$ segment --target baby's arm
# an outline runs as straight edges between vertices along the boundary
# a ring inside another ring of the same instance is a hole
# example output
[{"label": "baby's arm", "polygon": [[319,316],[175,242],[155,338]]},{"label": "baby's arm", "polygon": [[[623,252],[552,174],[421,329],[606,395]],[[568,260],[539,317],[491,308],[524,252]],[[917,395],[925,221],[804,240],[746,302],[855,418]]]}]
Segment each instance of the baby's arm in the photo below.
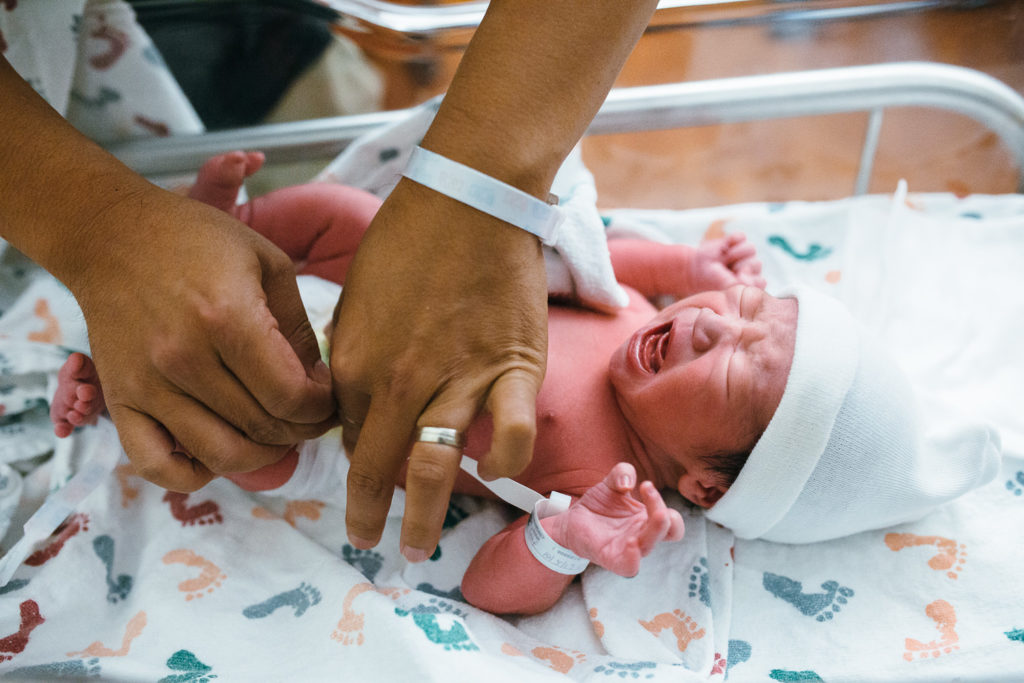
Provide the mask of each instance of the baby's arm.
[{"label": "baby's arm", "polygon": [[636,239],[611,239],[608,243],[615,275],[618,281],[635,289],[645,296],[652,297],[667,294],[682,298],[702,291],[723,289],[736,284],[745,284],[764,288],[766,283],[761,274],[761,262],[756,256],[756,249],[739,232],[720,238],[704,241],[697,247],[681,244],[668,244]]},{"label": "baby's arm", "polygon": [[[681,540],[684,532],[683,520],[677,511],[667,508],[652,482],[643,482],[639,488],[639,500],[632,494],[636,484],[636,471],[628,463],[618,463],[603,481],[590,489],[565,512],[541,520],[542,525],[554,542],[621,576],[634,576],[639,570],[640,562],[659,542]],[[494,613],[532,614],[548,609],[556,602],[573,578],[549,569],[536,560],[526,545],[524,528],[529,518],[523,517],[487,541],[473,559],[462,581],[462,593],[471,604]]]}]

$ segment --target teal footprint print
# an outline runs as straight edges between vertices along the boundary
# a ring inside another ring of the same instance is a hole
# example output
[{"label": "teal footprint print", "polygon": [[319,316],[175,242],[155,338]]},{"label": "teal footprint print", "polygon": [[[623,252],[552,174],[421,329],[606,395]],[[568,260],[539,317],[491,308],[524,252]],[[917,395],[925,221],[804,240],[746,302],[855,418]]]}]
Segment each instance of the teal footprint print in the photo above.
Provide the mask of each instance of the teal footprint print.
[{"label": "teal footprint print", "polygon": [[442,646],[446,650],[455,650],[474,651],[480,649],[471,639],[463,624],[464,613],[456,607],[439,600],[432,599],[428,605],[419,605],[409,610],[395,608],[395,613],[401,617],[410,616],[415,624],[431,642]]},{"label": "teal footprint print", "polygon": [[0,588],[0,595],[4,595],[11,592],[18,590],[28,585],[30,580],[26,579],[14,579]]},{"label": "teal footprint print", "polygon": [[810,670],[802,671],[791,671],[779,669],[773,669],[769,675],[772,680],[788,682],[811,681],[823,682],[823,679],[816,673]]},{"label": "teal footprint print", "polygon": [[763,576],[763,587],[776,597],[780,598],[791,604],[806,616],[813,616],[820,622],[832,619],[835,615],[854,593],[852,589],[841,586],[835,581],[829,580],[820,585],[824,593],[802,593],[802,583],[787,577],[766,572]]},{"label": "teal footprint print", "polygon": [[613,661],[608,663],[597,666],[594,670],[597,673],[602,673],[607,676],[615,676],[622,679],[630,678],[634,679],[645,678],[653,678],[654,674],[648,670],[656,668],[657,664],[654,662],[643,661],[626,663]]},{"label": "teal footprint print", "polygon": [[263,602],[248,607],[243,610],[243,615],[250,619],[257,619],[267,617],[279,608],[286,607],[293,608],[295,617],[301,617],[308,608],[319,603],[321,599],[320,591],[304,582],[297,588],[275,595]]},{"label": "teal footprint print", "polygon": [[689,597],[699,597],[700,602],[710,608],[711,602],[709,583],[709,577],[706,557],[701,557],[698,563],[692,567],[689,585]]},{"label": "teal footprint print", "polygon": [[799,252],[794,249],[785,238],[779,235],[773,235],[768,238],[768,243],[772,245],[780,248],[794,258],[799,260],[810,261],[819,260],[827,257],[832,253],[832,249],[823,246],[817,243],[811,243],[805,252]]},{"label": "teal footprint print", "polygon": [[28,680],[50,680],[63,678],[75,680],[90,677],[100,677],[101,669],[98,658],[92,658],[88,660],[73,660],[23,667],[8,671],[4,674],[5,678]]},{"label": "teal footprint print", "polygon": [[751,656],[752,650],[750,643],[742,640],[730,640],[728,644],[728,653],[726,671],[726,677],[728,677],[728,673],[735,665],[740,664],[749,660]]},{"label": "teal footprint print", "polygon": [[346,563],[354,567],[364,575],[369,581],[373,582],[377,574],[383,566],[384,560],[383,556],[375,551],[358,549],[346,543],[342,548],[342,557]]},{"label": "teal footprint print", "polygon": [[207,683],[218,676],[210,673],[213,669],[201,661],[192,652],[183,649],[176,652],[167,660],[166,665],[173,671],[178,671],[182,673],[170,675],[160,679],[158,683]]},{"label": "teal footprint print", "polygon": [[1024,471],[1018,471],[1013,479],[1007,480],[1006,485],[1007,490],[1014,494],[1012,495],[1019,496],[1024,495]]},{"label": "teal footprint print", "polygon": [[106,568],[106,580],[108,591],[107,598],[109,602],[115,603],[126,598],[132,589],[133,581],[131,576],[124,574],[117,575],[116,581],[113,577],[113,568],[115,548],[115,542],[113,538],[105,534],[94,539],[93,544],[94,551]]},{"label": "teal footprint print", "polygon": [[450,502],[443,523],[443,529],[449,529],[454,527],[469,516],[468,512],[453,502]]},{"label": "teal footprint print", "polygon": [[416,586],[416,590],[440,597],[461,602],[467,602],[462,594],[459,585],[447,591],[435,587],[432,583],[422,582]]}]

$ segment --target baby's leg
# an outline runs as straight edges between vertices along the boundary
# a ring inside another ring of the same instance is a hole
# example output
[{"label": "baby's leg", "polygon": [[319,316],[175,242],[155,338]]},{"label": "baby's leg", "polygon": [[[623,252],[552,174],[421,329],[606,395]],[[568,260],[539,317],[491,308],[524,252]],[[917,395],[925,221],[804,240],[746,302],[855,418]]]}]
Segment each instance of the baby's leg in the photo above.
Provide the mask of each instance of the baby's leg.
[{"label": "baby's leg", "polygon": [[53,399],[50,412],[56,435],[62,438],[69,436],[76,427],[88,424],[95,424],[97,416],[105,410],[105,403],[95,366],[89,357],[77,352],[71,354],[58,373],[58,386]]},{"label": "baby's leg", "polygon": [[261,152],[250,152],[234,151],[213,157],[203,164],[198,174],[196,182],[189,191],[188,196],[230,214],[234,215],[238,195],[245,178],[253,174],[261,168],[266,158]]},{"label": "baby's leg", "polygon": [[370,193],[352,187],[329,183],[309,183],[280,189],[255,199],[239,208],[236,216],[285,252],[293,261],[299,274],[318,276],[342,285],[349,266],[366,230],[382,202]]}]

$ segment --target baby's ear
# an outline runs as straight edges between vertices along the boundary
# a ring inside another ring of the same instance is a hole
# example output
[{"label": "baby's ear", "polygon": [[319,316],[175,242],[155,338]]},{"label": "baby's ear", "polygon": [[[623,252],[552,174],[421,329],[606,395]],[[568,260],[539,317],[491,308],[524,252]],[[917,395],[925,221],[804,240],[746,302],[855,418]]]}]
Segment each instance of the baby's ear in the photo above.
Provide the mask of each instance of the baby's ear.
[{"label": "baby's ear", "polygon": [[689,501],[701,507],[710,508],[723,496],[728,489],[705,478],[688,472],[680,477],[677,486],[679,493]]}]

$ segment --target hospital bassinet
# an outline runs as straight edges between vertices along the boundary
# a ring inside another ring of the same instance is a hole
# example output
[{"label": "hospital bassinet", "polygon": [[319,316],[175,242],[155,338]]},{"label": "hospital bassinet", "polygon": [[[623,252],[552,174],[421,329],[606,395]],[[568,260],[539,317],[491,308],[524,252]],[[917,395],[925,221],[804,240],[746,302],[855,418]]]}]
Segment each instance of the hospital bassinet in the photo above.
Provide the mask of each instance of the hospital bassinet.
[{"label": "hospital bassinet", "polygon": [[[1005,461],[997,480],[917,522],[805,547],[739,540],[675,500],[688,524],[686,540],[656,549],[633,580],[591,567],[554,608],[541,616],[501,619],[463,603],[458,582],[477,546],[506,523],[504,507],[462,496],[453,499],[438,552],[426,563],[408,566],[397,551],[402,494],[398,491],[383,542],[372,551],[356,550],[344,537],[344,495],[331,500],[283,500],[244,492],[222,479],[191,495],[166,493],[130,473],[108,423],[76,432],[27,475],[60,485],[95,458],[97,487],[52,536],[37,543],[0,594],[0,676],[43,680],[96,677],[112,680],[223,681],[277,680],[599,681],[808,680],[994,681],[1024,679],[1024,543],[1024,367],[1018,341],[1024,334],[1024,281],[1019,266],[1024,247],[1024,196],[913,192],[903,184],[882,190],[869,184],[884,117],[891,108],[935,108],[958,113],[991,130],[1024,179],[1024,99],[1008,87],[976,71],[930,63],[894,63],[616,89],[587,132],[593,136],[785,117],[865,113],[858,171],[846,198],[827,201],[748,202],[685,210],[601,206],[610,230],[682,242],[741,229],[760,251],[770,289],[798,281],[841,298],[866,325],[889,339],[915,379],[994,422],[1002,430]],[[145,175],[161,176],[193,171],[209,155],[238,148],[263,149],[272,161],[335,157],[353,141],[407,119],[414,109],[214,131],[188,138],[146,140],[112,146],[113,153]],[[25,283],[3,302],[1,353],[13,383],[57,368],[66,349],[39,336],[39,301],[46,301],[56,327],[80,325],[54,282],[7,249],[1,270],[21,269]],[[304,284],[313,323],[325,323],[333,304]],[[328,434],[316,447],[342,457],[336,434]],[[385,3],[358,2],[353,6],[384,11]]]}]

